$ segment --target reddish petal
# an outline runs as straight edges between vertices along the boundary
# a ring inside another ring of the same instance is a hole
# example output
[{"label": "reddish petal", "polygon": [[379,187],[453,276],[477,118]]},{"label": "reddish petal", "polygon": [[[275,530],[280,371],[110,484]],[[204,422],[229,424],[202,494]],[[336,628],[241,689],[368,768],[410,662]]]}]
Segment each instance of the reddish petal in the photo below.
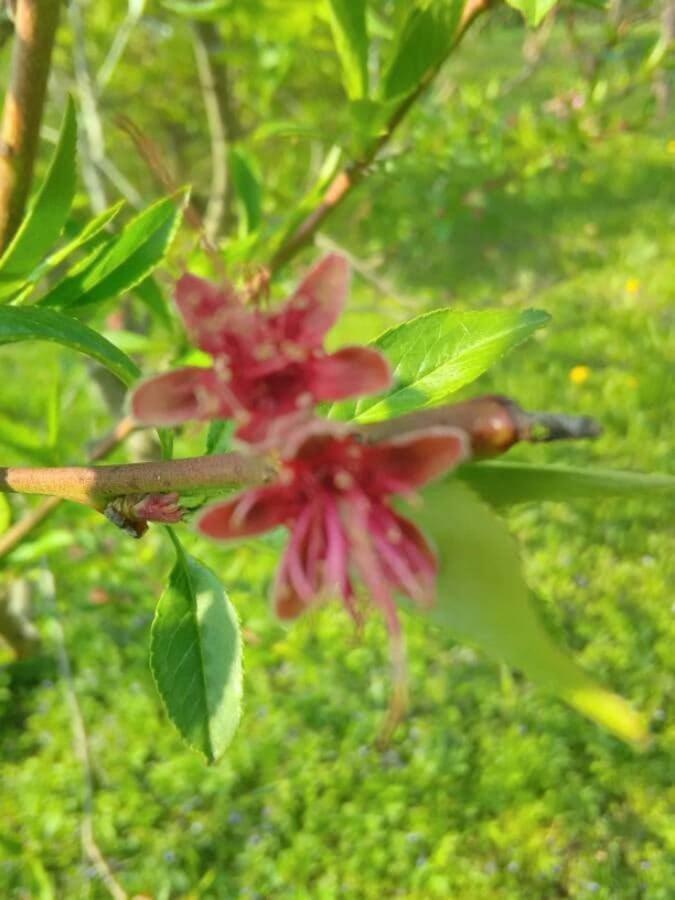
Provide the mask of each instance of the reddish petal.
[{"label": "reddish petal", "polygon": [[307,363],[307,379],[308,387],[317,400],[337,400],[350,397],[379,393],[390,386],[392,379],[390,367],[385,357],[377,351],[361,347],[346,347],[330,355],[317,358]]},{"label": "reddish petal", "polygon": [[210,353],[224,352],[223,334],[244,334],[252,320],[252,312],[246,308],[232,286],[227,283],[220,286],[191,274],[184,274],[176,284],[175,296],[178,307],[190,335],[201,348]]},{"label": "reddish petal", "polygon": [[220,411],[222,418],[229,415],[221,402],[217,402],[218,409],[209,416],[209,395],[213,378],[211,370],[195,367],[187,367],[145,380],[134,391],[131,400],[131,410],[134,417],[140,424],[160,426],[173,426],[190,419],[199,419],[203,417],[216,417],[216,412]]},{"label": "reddish petal", "polygon": [[292,297],[275,317],[276,324],[285,339],[306,347],[314,347],[321,344],[326,333],[336,322],[343,310],[349,287],[350,277],[349,264],[345,258],[337,254],[329,254],[313,267],[303,280]]},{"label": "reddish petal", "polygon": [[449,427],[432,427],[364,448],[365,464],[381,489],[391,493],[411,491],[438,477],[464,460],[469,453],[469,441],[464,431]]},{"label": "reddish petal", "polygon": [[275,613],[280,620],[285,621],[289,621],[298,617],[306,608],[304,603],[293,587],[284,570],[281,569],[275,582],[272,597],[272,601]]},{"label": "reddish petal", "polygon": [[273,485],[266,487],[247,491],[230,501],[216,503],[206,509],[200,516],[197,523],[198,530],[203,534],[214,539],[223,540],[235,539],[262,533],[287,522],[294,512],[294,505],[289,488],[283,485]]}]

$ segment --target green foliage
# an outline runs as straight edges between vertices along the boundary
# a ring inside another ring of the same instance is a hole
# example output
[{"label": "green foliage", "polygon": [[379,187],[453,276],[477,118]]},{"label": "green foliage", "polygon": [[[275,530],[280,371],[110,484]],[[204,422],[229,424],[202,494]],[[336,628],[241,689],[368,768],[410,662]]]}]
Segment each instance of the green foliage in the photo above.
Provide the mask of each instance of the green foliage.
[{"label": "green foliage", "polygon": [[457,474],[472,487],[484,500],[497,507],[505,507],[516,504],[549,501],[565,502],[578,498],[595,498],[630,496],[654,497],[655,502],[666,501],[675,491],[675,478],[667,475],[605,470],[599,468],[585,469],[566,466],[491,461],[464,465]]},{"label": "green foliage", "polygon": [[519,557],[515,543],[502,523],[466,486],[452,478],[425,492],[425,506],[419,517],[426,531],[433,537],[439,560],[438,593],[437,601],[428,614],[431,620],[527,675],[537,684],[567,700],[570,704],[626,740],[645,741],[645,724],[621,698],[599,687],[574,664],[555,644],[543,628],[530,602],[530,592],[521,573]]},{"label": "green foliage", "polygon": [[366,16],[367,0],[326,0],[336,49],[341,62],[342,76],[346,92],[350,100],[359,100],[368,96],[368,55],[369,43],[366,25]]},{"label": "green foliage", "polygon": [[76,271],[66,277],[40,299],[40,305],[79,310],[85,307],[101,303],[135,287],[147,277],[164,257],[180,224],[185,193],[181,193],[178,197],[168,197],[153,204],[133,219],[117,237],[111,237],[101,251],[96,253],[91,263],[83,268],[76,267]]},{"label": "green foliage", "polygon": [[233,147],[229,149],[228,157],[230,172],[238,203],[239,213],[240,232],[243,237],[257,230],[261,223],[262,215],[262,186],[251,157],[242,148]]},{"label": "green foliage", "polygon": [[558,0],[507,0],[508,4],[521,13],[529,26],[536,27],[540,24],[548,13],[555,7]]},{"label": "green foliage", "polygon": [[69,97],[57,145],[44,180],[36,194],[18,231],[0,259],[0,297],[7,296],[15,292],[20,283],[44,258],[60,235],[71,207],[75,191],[77,126],[74,105]]},{"label": "green foliage", "polygon": [[141,373],[135,363],[120,350],[101,335],[87,326],[55,310],[5,308],[0,310],[0,344],[4,344],[25,341],[46,341],[55,342],[92,358],[103,365],[127,385],[133,383]]},{"label": "green foliage", "polygon": [[177,559],[166,590],[158,603],[152,628],[150,660],[153,673],[169,717],[188,744],[202,753],[210,763],[221,756],[231,741],[238,724],[241,712],[242,677],[241,640],[236,613],[216,575],[192,556],[185,553],[174,537]]},{"label": "green foliage", "polygon": [[409,12],[398,33],[387,65],[383,74],[381,93],[384,99],[407,95],[416,89],[430,74],[436,70],[450,53],[455,43],[457,30],[464,6],[463,0],[430,0],[423,2],[417,1],[410,4]]},{"label": "green foliage", "polygon": [[550,320],[546,312],[535,310],[516,311],[496,310],[468,312],[440,309],[413,319],[384,333],[372,344],[384,353],[392,365],[395,385],[384,395],[362,398],[355,402],[336,405],[332,413],[336,418],[352,418],[360,422],[372,422],[443,403],[455,392],[475,379],[499,359]]}]

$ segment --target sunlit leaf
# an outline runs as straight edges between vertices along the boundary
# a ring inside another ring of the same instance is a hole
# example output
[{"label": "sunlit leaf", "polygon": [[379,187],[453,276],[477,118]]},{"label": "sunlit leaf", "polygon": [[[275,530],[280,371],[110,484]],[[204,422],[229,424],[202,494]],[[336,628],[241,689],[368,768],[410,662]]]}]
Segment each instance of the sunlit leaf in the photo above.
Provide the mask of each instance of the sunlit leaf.
[{"label": "sunlit leaf", "polygon": [[242,235],[246,235],[256,230],[261,222],[262,214],[262,187],[251,157],[240,148],[233,148],[228,153],[230,171],[238,202],[239,209],[240,231]]},{"label": "sunlit leaf", "polygon": [[384,72],[380,93],[386,99],[411,93],[444,61],[454,46],[459,22],[464,6],[463,0],[432,0],[424,5],[418,2],[410,4],[410,10],[397,35],[392,54]]},{"label": "sunlit leaf", "polygon": [[64,226],[74,197],[76,178],[76,159],[77,125],[73,102],[69,98],[67,105],[57,145],[43,183],[36,194],[20,227],[0,260],[0,297],[13,293],[15,282],[28,276],[52,249]]},{"label": "sunlit leaf", "polygon": [[140,373],[138,368],[133,361],[115,346],[95,331],[80,322],[54,310],[47,309],[6,307],[0,310],[0,344],[4,344],[29,340],[55,342],[95,359],[128,385],[134,382]]},{"label": "sunlit leaf", "polygon": [[327,0],[333,37],[341,65],[343,80],[348,97],[353,101],[368,96],[368,37],[366,27],[366,0]]},{"label": "sunlit leaf", "polygon": [[539,25],[545,17],[553,8],[556,4],[558,0],[507,0],[507,3],[522,14],[528,24],[535,27]]},{"label": "sunlit leaf", "polygon": [[237,616],[218,579],[212,571],[184,551],[174,537],[177,558],[169,583],[158,604],[151,632],[151,666],[157,686],[169,716],[187,743],[202,753],[211,763],[219,758],[232,740],[240,719],[242,690],[242,646]]},{"label": "sunlit leaf", "polygon": [[133,288],[145,279],[163,259],[180,224],[184,194],[177,197],[168,197],[154,204],[134,218],[106,248],[104,252],[97,255],[86,269],[71,273],[40,299],[39,305],[78,309],[107,300]]},{"label": "sunlit leaf", "polygon": [[473,642],[492,656],[521,671],[544,689],[556,693],[578,710],[624,739],[637,742],[644,741],[647,735],[642,720],[623,699],[598,685],[575,664],[553,641],[540,622],[522,574],[517,548],[504,524],[464,483],[453,478],[426,491],[423,510],[417,512],[417,519],[433,540],[440,560],[437,604],[428,614],[432,621],[463,639]]},{"label": "sunlit leaf", "polygon": [[492,505],[498,507],[530,502],[557,501],[565,502],[579,498],[592,498],[653,495],[656,500],[669,497],[675,492],[675,477],[664,474],[643,473],[591,468],[578,468],[559,465],[542,465],[512,462],[491,461],[463,465],[456,474],[470,485],[481,497]]},{"label": "sunlit leaf", "polygon": [[374,397],[366,397],[358,401],[336,404],[331,411],[331,418],[354,419],[360,422],[372,422],[442,403],[460,388],[474,380],[505,354],[549,321],[548,313],[536,310],[517,311],[507,310],[473,311],[466,312],[440,309],[413,319],[386,332],[372,343],[386,355],[392,365],[395,381],[394,385],[387,393]]}]

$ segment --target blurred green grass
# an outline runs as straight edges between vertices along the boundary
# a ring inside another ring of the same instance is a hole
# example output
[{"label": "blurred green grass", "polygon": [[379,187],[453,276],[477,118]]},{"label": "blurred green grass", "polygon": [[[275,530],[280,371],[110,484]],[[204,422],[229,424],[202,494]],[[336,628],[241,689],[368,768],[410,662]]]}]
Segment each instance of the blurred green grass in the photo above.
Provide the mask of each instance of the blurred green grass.
[{"label": "blurred green grass", "polygon": [[[344,613],[331,607],[283,631],[267,613],[266,552],[261,546],[235,554],[188,536],[187,545],[224,577],[248,634],[243,725],[224,761],[210,768],[183,747],[161,710],[146,661],[151,614],[171,563],[168,545],[157,530],[137,545],[85,510],[62,507],[35,543],[13,554],[6,573],[36,579],[45,558],[55,574],[58,608],[74,670],[74,684],[90,738],[95,794],[94,825],[98,843],[127,892],[155,897],[446,898],[513,900],[556,897],[669,900],[675,884],[673,804],[673,509],[638,500],[523,508],[510,516],[538,602],[551,629],[590,671],[647,712],[655,739],[643,754],[630,749],[511,673],[413,619],[407,620],[413,710],[389,751],[378,753],[372,743],[387,702],[388,672],[385,634],[377,620],[357,640]],[[499,100],[494,93],[519,71],[520,30],[491,30],[470,43],[453,71],[414,115],[398,154],[380,167],[330,227],[330,235],[362,260],[380,257],[386,290],[356,277],[353,305],[333,340],[360,340],[430,305],[542,307],[554,315],[551,326],[473,386],[471,393],[498,390],[533,408],[583,412],[601,418],[606,433],[595,443],[516,449],[514,458],[674,472],[672,375],[675,358],[675,235],[672,121],[629,130],[623,123],[635,109],[587,110],[568,123],[542,111],[544,100],[579,83],[560,40],[532,79]],[[108,895],[80,849],[83,771],[74,753],[65,690],[51,656],[0,670],[0,893],[10,897],[102,897]],[[49,347],[1,350],[1,419],[43,429],[51,371],[66,384],[60,446],[47,451],[62,462],[80,459],[83,440],[102,434],[109,422],[85,364]],[[48,649],[53,649],[48,622],[54,611],[37,592],[35,602]],[[31,461],[1,434],[3,461]],[[204,439],[197,429],[187,429],[178,452],[192,450]],[[576,384],[569,373],[580,365],[588,377]],[[319,121],[330,101],[316,101]]]}]

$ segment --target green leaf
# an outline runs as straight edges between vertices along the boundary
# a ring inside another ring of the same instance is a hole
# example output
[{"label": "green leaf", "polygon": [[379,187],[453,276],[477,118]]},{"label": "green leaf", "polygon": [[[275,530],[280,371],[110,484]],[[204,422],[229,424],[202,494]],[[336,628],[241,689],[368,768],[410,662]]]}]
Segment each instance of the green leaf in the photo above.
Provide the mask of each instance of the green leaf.
[{"label": "green leaf", "polygon": [[251,157],[240,148],[231,147],[228,155],[231,178],[236,192],[239,210],[240,236],[246,236],[257,229],[262,219],[262,188]]},{"label": "green leaf", "polygon": [[83,270],[70,274],[39,300],[39,305],[81,309],[95,303],[100,303],[133,288],[146,278],[163,259],[179,225],[182,213],[182,200],[185,195],[181,193],[181,200],[171,196],[154,204],[130,221],[117,238]]},{"label": "green leaf", "polygon": [[350,101],[361,99],[368,95],[368,37],[366,27],[366,0],[327,0],[331,27],[334,41],[341,65],[343,82]]},{"label": "green leaf", "polygon": [[464,4],[463,0],[432,0],[424,6],[419,3],[413,4],[397,35],[391,57],[384,71],[381,87],[382,96],[386,99],[407,95],[413,91],[442,64],[453,48]]},{"label": "green leaf", "polygon": [[0,494],[0,534],[3,534],[10,526],[12,522],[12,509],[9,500],[5,494]]},{"label": "green leaf", "polygon": [[437,603],[427,614],[434,623],[475,644],[492,656],[521,671],[541,687],[560,696],[578,710],[625,740],[641,742],[647,738],[642,718],[620,697],[599,686],[574,663],[553,641],[543,626],[531,602],[530,593],[522,574],[517,548],[503,522],[464,485],[454,478],[425,491],[425,503],[417,519],[436,544],[440,563]]},{"label": "green leaf", "polygon": [[474,380],[500,358],[549,321],[549,314],[538,310],[513,311],[499,310],[461,312],[447,309],[440,309],[420,316],[386,332],[374,341],[373,345],[382,351],[392,364],[395,380],[394,386],[385,394],[337,404],[331,410],[331,418],[354,419],[360,422],[372,422],[443,403],[451,394]]},{"label": "green leaf", "polygon": [[167,9],[177,14],[187,16],[191,19],[208,19],[221,13],[232,5],[232,0],[161,0],[161,5]]},{"label": "green leaf", "polygon": [[196,559],[186,554],[172,534],[178,556],[169,583],[158,604],[151,632],[150,664],[157,686],[169,716],[186,742],[212,762],[221,756],[231,741],[240,720],[242,689],[242,645],[236,613],[215,574]]},{"label": "green leaf", "polygon": [[76,178],[76,158],[77,124],[73,102],[69,97],[58,141],[45,178],[32,203],[19,229],[0,260],[0,297],[12,292],[12,283],[25,278],[45,258],[59,236],[65,223],[74,197]]},{"label": "green leaf", "polygon": [[141,373],[133,361],[115,346],[95,331],[76,320],[56,311],[45,309],[8,307],[0,310],[0,344],[31,340],[41,340],[59,343],[95,359],[128,385],[134,382]]},{"label": "green leaf", "polygon": [[509,5],[521,13],[529,26],[537,27],[556,4],[558,0],[506,0]]},{"label": "green leaf", "polygon": [[464,465],[457,471],[457,475],[468,484],[485,500],[495,507],[502,507],[523,503],[550,501],[567,501],[579,498],[593,498],[653,495],[657,497],[675,492],[675,477],[659,473],[643,473],[587,468],[582,469],[558,465],[542,465],[522,463],[489,461]]},{"label": "green leaf", "polygon": [[236,423],[231,420],[212,420],[209,424],[207,435],[205,453],[208,455],[224,453],[232,450],[232,442]]}]

